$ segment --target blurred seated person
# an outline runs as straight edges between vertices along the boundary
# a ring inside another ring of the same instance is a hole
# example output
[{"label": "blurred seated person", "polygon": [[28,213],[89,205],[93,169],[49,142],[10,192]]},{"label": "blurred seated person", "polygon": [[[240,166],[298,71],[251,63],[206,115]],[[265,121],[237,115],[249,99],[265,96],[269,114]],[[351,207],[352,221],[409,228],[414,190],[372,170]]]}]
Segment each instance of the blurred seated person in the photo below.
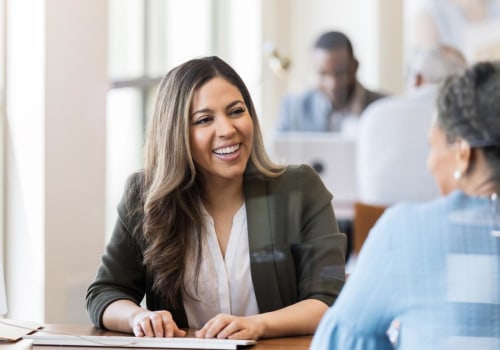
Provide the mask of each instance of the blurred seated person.
[{"label": "blurred seated person", "polygon": [[426,160],[429,149],[426,135],[430,126],[439,84],[448,76],[463,72],[466,67],[466,61],[461,52],[449,46],[437,46],[420,51],[415,57],[410,65],[407,93],[382,99],[372,104],[363,112],[358,129],[358,145],[357,170],[359,197],[362,203],[388,206],[400,201],[427,201],[439,196],[438,188],[426,168]]},{"label": "blurred seated person", "polygon": [[357,80],[356,75],[358,67],[358,62],[354,55],[351,43],[345,34],[337,31],[323,33],[314,44],[313,59],[314,70],[317,75],[317,87],[308,90],[298,95],[289,95],[285,97],[282,103],[277,127],[278,131],[342,131],[344,122],[351,118],[357,119],[366,106],[383,96],[381,93],[371,91],[363,87]]},{"label": "blurred seated person", "polygon": [[[427,1],[416,1],[414,6],[408,9],[413,13],[409,15],[411,19],[408,28],[408,38],[410,42],[410,48],[420,48],[439,43],[450,45],[466,52],[471,59],[478,58],[482,51],[495,47],[496,41],[482,40],[498,27],[498,21],[500,17],[500,1],[496,0],[447,0]],[[488,44],[494,44],[491,48]]]},{"label": "blurred seated person", "polygon": [[448,78],[440,90],[437,101],[437,113],[429,131],[430,152],[428,159],[428,168],[436,180],[442,196],[424,204],[409,203],[397,205],[387,210],[371,231],[361,251],[355,270],[348,280],[336,302],[323,317],[311,345],[312,349],[454,349],[500,349],[500,206],[498,197],[500,187],[500,62],[477,64],[462,74]]}]

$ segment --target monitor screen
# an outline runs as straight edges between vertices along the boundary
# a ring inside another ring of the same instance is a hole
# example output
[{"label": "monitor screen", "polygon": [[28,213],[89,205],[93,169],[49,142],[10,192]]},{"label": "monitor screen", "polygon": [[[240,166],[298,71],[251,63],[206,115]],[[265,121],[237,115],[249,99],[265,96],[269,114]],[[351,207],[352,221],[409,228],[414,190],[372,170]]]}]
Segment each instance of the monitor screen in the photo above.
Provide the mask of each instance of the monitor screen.
[{"label": "monitor screen", "polygon": [[272,155],[275,161],[288,164],[308,164],[319,174],[328,190],[332,193],[336,202],[354,202],[357,198],[356,157],[357,143],[355,138],[347,137],[337,133],[305,132],[288,132],[276,135],[273,141],[272,150]]}]

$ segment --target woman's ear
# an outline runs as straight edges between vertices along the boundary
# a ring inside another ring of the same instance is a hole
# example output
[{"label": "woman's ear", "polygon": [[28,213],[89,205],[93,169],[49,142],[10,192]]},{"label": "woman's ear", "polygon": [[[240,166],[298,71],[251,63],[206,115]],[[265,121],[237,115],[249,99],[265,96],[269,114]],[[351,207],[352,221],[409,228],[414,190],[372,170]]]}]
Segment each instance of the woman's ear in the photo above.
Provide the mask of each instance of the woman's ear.
[{"label": "woman's ear", "polygon": [[462,173],[460,174],[466,174],[470,168],[472,164],[472,154],[470,145],[467,141],[463,139],[456,140],[456,160],[457,164],[456,169]]}]

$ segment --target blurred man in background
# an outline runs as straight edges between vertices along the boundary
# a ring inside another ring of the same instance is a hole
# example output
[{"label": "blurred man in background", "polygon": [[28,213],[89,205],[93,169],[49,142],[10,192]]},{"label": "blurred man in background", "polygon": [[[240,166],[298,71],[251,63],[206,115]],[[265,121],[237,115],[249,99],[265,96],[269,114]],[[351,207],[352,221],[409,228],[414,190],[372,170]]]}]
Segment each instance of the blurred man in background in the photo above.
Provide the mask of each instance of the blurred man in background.
[{"label": "blurred man in background", "polygon": [[361,85],[357,79],[358,62],[354,55],[353,49],[350,41],[345,34],[337,31],[323,33],[314,44],[313,57],[314,69],[317,75],[317,86],[298,95],[287,95],[282,102],[277,131],[332,131],[341,132],[349,120],[357,120],[362,111],[372,102],[382,97],[383,94],[368,90]]}]

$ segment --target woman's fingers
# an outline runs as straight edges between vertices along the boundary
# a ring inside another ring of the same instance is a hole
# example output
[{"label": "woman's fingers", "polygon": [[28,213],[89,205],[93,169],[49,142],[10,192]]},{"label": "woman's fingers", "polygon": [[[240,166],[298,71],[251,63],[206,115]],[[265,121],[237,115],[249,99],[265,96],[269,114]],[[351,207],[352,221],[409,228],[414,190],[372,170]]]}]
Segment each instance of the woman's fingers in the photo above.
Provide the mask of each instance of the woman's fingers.
[{"label": "woman's fingers", "polygon": [[178,328],[170,312],[163,310],[161,311],[151,311],[143,312],[135,316],[134,320],[133,331],[135,336],[158,337],[164,337],[185,336],[185,331]]}]

